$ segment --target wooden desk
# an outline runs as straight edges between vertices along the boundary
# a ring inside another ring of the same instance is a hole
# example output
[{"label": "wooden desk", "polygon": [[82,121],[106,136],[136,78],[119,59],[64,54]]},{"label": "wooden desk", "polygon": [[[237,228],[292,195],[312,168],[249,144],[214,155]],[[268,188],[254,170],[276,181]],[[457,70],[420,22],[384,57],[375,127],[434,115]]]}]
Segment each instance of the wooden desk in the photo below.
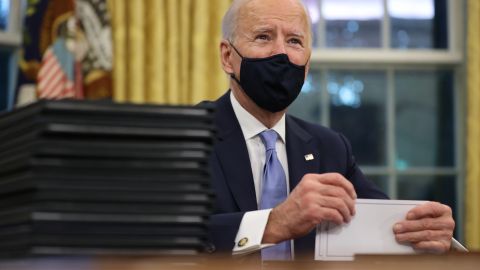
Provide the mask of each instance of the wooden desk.
[{"label": "wooden desk", "polygon": [[0,270],[165,270],[241,270],[260,269],[271,270],[370,270],[438,270],[442,269],[455,270],[480,270],[480,253],[451,253],[453,254],[434,255],[390,256],[358,256],[354,262],[332,262],[310,261],[285,262],[249,263],[239,260],[232,260],[203,258],[189,259],[191,260],[168,259],[156,257],[128,257],[124,256],[112,257],[60,257],[5,260],[0,261]]}]

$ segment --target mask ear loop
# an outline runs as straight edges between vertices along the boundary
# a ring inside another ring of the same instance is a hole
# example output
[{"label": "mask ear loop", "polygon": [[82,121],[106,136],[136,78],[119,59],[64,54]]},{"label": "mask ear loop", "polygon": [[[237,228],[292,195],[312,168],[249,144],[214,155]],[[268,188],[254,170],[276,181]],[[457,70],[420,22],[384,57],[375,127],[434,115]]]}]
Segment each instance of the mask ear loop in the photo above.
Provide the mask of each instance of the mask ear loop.
[{"label": "mask ear loop", "polygon": [[[228,42],[230,45],[235,51],[242,59],[243,61],[244,57],[239,52],[235,46],[234,46],[230,40],[228,40]],[[240,87],[241,85],[240,81],[236,78],[234,73],[231,73],[230,76]]]},{"label": "mask ear loop", "polygon": [[243,57],[244,58],[242,54],[241,55],[237,49],[229,39],[228,41],[230,45],[235,51],[242,59],[243,61]]},{"label": "mask ear loop", "polygon": [[234,73],[230,74],[230,77],[240,86],[241,86],[240,81],[236,78],[234,74],[232,74]]}]

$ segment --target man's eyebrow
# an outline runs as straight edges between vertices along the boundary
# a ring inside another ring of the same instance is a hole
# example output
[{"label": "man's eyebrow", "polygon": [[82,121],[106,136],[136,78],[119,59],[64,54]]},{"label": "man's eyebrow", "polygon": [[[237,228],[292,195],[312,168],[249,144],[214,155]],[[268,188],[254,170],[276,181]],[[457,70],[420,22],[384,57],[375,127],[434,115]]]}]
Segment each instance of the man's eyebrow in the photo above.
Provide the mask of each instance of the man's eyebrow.
[{"label": "man's eyebrow", "polygon": [[268,32],[272,32],[274,29],[273,27],[269,26],[257,26],[253,28],[253,32],[258,33]]},{"label": "man's eyebrow", "polygon": [[289,33],[288,36],[298,37],[301,38],[305,38],[306,35],[304,33],[298,32],[292,32],[294,33]]},{"label": "man's eyebrow", "polygon": [[[264,25],[265,26],[259,25],[261,26],[254,26],[252,30],[252,31],[254,34],[263,33],[268,33],[273,32],[275,31],[275,27]],[[302,31],[296,30],[292,30],[288,32],[287,36],[291,37],[295,37],[299,38],[304,39],[306,38],[306,34]]]}]

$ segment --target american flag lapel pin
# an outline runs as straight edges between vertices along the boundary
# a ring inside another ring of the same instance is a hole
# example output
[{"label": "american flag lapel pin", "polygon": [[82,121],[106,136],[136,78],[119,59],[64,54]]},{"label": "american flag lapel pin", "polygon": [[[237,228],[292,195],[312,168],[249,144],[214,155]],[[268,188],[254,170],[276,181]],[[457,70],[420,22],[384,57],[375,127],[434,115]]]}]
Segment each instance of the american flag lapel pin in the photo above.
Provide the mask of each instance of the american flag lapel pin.
[{"label": "american flag lapel pin", "polygon": [[304,157],[306,161],[310,161],[315,159],[314,158],[313,154],[306,154]]}]

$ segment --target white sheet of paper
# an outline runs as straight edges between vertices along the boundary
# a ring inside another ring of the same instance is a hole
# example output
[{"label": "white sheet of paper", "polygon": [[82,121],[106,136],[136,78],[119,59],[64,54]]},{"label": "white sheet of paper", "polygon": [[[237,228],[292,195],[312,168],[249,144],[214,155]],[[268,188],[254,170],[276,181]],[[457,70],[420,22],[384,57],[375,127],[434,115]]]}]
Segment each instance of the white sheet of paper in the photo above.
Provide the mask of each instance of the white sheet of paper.
[{"label": "white sheet of paper", "polygon": [[355,254],[408,254],[415,253],[414,249],[408,245],[403,245],[396,242],[393,232],[393,225],[399,221],[404,220],[408,211],[418,205],[425,203],[425,201],[392,200],[356,199],[356,214],[352,219],[350,223],[338,226],[330,222],[323,223],[317,226],[315,254],[315,260],[321,260],[340,261],[353,260]]}]

